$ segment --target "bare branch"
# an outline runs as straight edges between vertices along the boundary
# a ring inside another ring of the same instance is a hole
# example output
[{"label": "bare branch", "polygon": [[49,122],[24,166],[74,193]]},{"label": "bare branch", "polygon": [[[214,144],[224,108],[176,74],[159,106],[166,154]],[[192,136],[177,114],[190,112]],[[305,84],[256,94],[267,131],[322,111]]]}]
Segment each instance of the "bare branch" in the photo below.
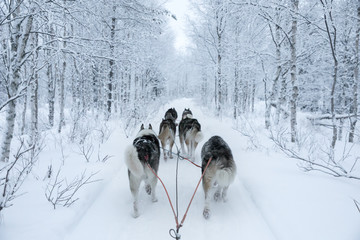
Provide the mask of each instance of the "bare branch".
[{"label": "bare branch", "polygon": [[284,141],[281,132],[276,138],[273,134],[271,131],[271,135],[270,139],[278,146],[280,150],[284,153],[290,158],[299,160],[306,165],[300,167],[305,171],[317,171],[336,177],[341,177],[353,179],[360,180],[359,176],[350,175],[351,171],[348,171],[345,169],[337,162],[333,159],[333,155],[329,156],[329,162],[321,163],[318,162],[314,159],[304,157],[294,150],[287,147]]},{"label": "bare branch", "polygon": [[0,185],[1,189],[0,202],[0,211],[5,208],[12,206],[11,202],[16,198],[22,194],[16,195],[25,180],[27,175],[30,173],[42,148],[38,147],[38,143],[34,143],[30,146],[26,146],[24,139],[20,139],[20,145],[17,150],[14,156],[14,160],[10,163],[0,169]]},{"label": "bare branch", "polygon": [[75,198],[75,195],[78,191],[81,188],[85,185],[96,182],[101,181],[100,179],[92,180],[92,178],[99,172],[92,173],[87,176],[85,170],[81,175],[76,177],[69,183],[67,182],[66,178],[60,178],[61,167],[53,180],[50,180],[46,188],[45,195],[48,201],[52,204],[54,209],[58,206],[69,207],[80,198]]}]

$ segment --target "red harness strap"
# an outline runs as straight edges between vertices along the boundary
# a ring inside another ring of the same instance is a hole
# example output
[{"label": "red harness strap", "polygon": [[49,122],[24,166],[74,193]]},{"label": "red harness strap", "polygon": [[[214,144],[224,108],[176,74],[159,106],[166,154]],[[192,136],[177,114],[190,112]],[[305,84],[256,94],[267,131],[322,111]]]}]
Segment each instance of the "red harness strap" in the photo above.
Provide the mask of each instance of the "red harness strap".
[{"label": "red harness strap", "polygon": [[177,232],[178,233],[180,228],[182,227],[193,200],[198,188],[211,161],[212,161],[212,157],[210,157],[206,166],[200,178],[192,196],[184,215],[182,220],[180,224],[179,224],[178,220],[178,216],[176,214],[171,200],[167,190],[162,180],[161,179],[151,167],[148,162],[148,160],[149,156],[147,155],[143,158],[145,158],[146,163],[149,168],[161,183],[165,191],[167,196],[172,210],[174,215],[176,224]]},{"label": "red harness strap", "polygon": [[161,183],[165,191],[167,196],[172,210],[175,218],[176,226],[178,226],[179,225],[178,220],[178,218],[176,214],[169,195],[167,190],[162,180],[161,179],[152,168],[149,164],[148,161],[149,156],[147,155],[144,156],[145,160],[148,167]]},{"label": "red harness strap", "polygon": [[209,165],[212,160],[212,157],[210,157],[206,166],[200,178],[193,194],[191,199],[189,203],[186,211],[181,222],[179,227],[177,228],[180,229],[182,227],[185,220],[191,204],[198,188],[201,181],[202,180],[205,173]]},{"label": "red harness strap", "polygon": [[201,166],[194,163],[194,162],[187,158],[183,157],[182,158],[190,162],[191,163],[195,166],[199,168],[201,168]]}]

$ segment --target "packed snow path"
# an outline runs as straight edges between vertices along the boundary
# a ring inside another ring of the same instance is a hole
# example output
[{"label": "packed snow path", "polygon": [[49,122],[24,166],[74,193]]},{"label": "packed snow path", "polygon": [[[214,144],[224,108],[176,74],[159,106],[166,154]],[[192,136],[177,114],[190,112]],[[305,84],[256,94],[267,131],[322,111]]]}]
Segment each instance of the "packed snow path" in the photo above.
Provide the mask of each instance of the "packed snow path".
[{"label": "packed snow path", "polygon": [[[131,216],[132,200],[128,183],[127,170],[121,154],[119,159],[121,163],[118,171],[99,194],[83,216],[68,234],[66,240],[89,239],[172,239],[168,233],[171,228],[175,228],[175,220],[162,185],[158,181],[157,190],[158,202],[152,203],[150,197],[145,193],[143,185],[139,195],[140,217],[135,219]],[[228,194],[228,202],[212,202],[212,217],[208,220],[204,219],[202,213],[204,205],[204,194],[201,185],[199,188],[191,206],[183,227],[180,229],[181,239],[234,239],[271,240],[276,238],[242,182],[239,174],[234,183],[230,186]],[[196,150],[196,161],[200,164],[200,151],[203,143],[213,135],[223,135],[233,149],[233,153],[239,168],[241,168],[241,141],[247,140],[239,138],[239,134],[235,132],[230,126],[211,119],[203,113],[199,107],[194,105],[191,100],[182,100],[163,107],[157,115],[147,121],[153,125],[154,130],[158,133],[158,128],[167,107],[175,107],[180,117],[184,107],[189,107],[193,112],[194,118],[198,119],[202,126],[204,138]],[[181,220],[195,188],[201,175],[201,170],[185,160],[180,160],[178,185],[179,193],[179,222]],[[158,173],[168,190],[175,208],[175,185],[176,158],[165,161],[162,156]],[[133,135],[125,144],[131,144]],[[176,140],[178,147],[180,147],[178,136]],[[234,136],[228,133],[234,132]]]},{"label": "packed snow path", "polygon": [[[360,239],[360,215],[352,200],[360,201],[359,182],[347,179],[340,179],[316,172],[304,172],[299,169],[297,162],[276,151],[263,128],[263,113],[260,105],[252,116],[239,122],[251,121],[252,127],[239,124],[238,129],[250,136],[246,137],[234,128],[233,120],[225,118],[221,120],[213,116],[208,110],[201,108],[195,100],[185,99],[178,99],[160,106],[158,111],[144,119],[145,124],[151,123],[156,133],[167,108],[175,107],[179,116],[185,108],[190,108],[201,124],[204,138],[196,150],[197,163],[200,164],[200,151],[203,144],[213,135],[219,135],[226,141],[232,150],[237,166],[237,178],[228,190],[228,202],[211,202],[212,216],[208,221],[203,218],[204,194],[200,185],[183,226],[180,230],[182,240],[192,239],[257,240],[356,240]],[[101,171],[96,176],[101,181],[84,186],[78,193],[79,200],[69,208],[58,207],[55,211],[43,195],[48,181],[45,176],[50,165],[57,163],[62,159],[59,150],[58,135],[48,135],[46,147],[39,157],[39,162],[24,185],[22,191],[27,193],[14,200],[14,206],[4,210],[0,218],[0,240],[11,240],[35,239],[40,240],[95,240],[136,239],[170,239],[169,230],[175,227],[174,217],[165,193],[160,183],[156,187],[158,202],[152,203],[142,185],[139,197],[139,217],[135,219],[131,216],[132,208],[132,201],[124,158],[124,150],[132,142],[137,131],[127,139],[119,123],[109,122],[115,130],[101,149],[101,155],[113,156],[104,163],[94,160],[88,163],[69,145],[63,145],[66,156],[65,163],[62,167],[65,175],[76,175],[87,169],[87,173]],[[181,220],[201,174],[201,170],[185,160],[180,160],[179,165],[179,221]],[[161,158],[158,174],[164,182],[175,205],[175,183],[176,159],[170,159],[166,162]],[[179,140],[177,136],[176,141],[179,147]]]},{"label": "packed snow path", "polygon": [[[360,219],[351,198],[360,199],[360,194],[354,195],[359,187],[358,183],[346,180],[340,181],[328,176],[305,173],[298,168],[297,163],[272,150],[271,143],[265,147],[256,148],[249,139],[234,129],[232,120],[228,119],[219,120],[200,107],[193,99],[179,99],[162,106],[157,113],[145,120],[144,124],[151,123],[156,133],[167,108],[175,107],[180,117],[184,108],[190,108],[201,124],[204,138],[196,150],[196,161],[200,164],[200,151],[203,144],[213,135],[220,135],[229,145],[232,150],[238,171],[237,178],[228,191],[228,202],[212,203],[212,217],[206,221],[202,215],[204,204],[204,192],[200,186],[191,206],[184,225],[179,231],[183,239],[225,239],[259,240],[276,239],[280,240],[357,239],[360,235]],[[134,135],[124,142],[119,141],[118,168],[90,206],[79,221],[75,222],[65,240],[87,239],[171,239],[168,229],[175,228],[174,217],[165,193],[160,183],[156,187],[158,202],[152,203],[144,190],[140,191],[140,217],[136,219],[131,217],[132,200],[128,184],[127,172],[123,158],[123,149],[132,142]],[[183,159],[179,164],[179,220],[180,222],[201,174],[201,170]],[[175,181],[176,159],[169,159],[165,162],[161,157],[159,173],[167,188],[175,206]],[[262,136],[261,142],[266,144],[266,137]],[[176,138],[177,146],[180,147],[178,138]],[[256,125],[263,127],[261,123]]]}]

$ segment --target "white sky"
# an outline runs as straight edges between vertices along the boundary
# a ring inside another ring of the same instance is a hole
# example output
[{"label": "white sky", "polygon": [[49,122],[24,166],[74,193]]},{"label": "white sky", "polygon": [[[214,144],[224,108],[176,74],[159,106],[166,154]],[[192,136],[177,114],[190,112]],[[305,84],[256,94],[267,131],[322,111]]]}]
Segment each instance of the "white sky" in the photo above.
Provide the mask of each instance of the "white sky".
[{"label": "white sky", "polygon": [[165,5],[167,9],[177,16],[177,21],[172,19],[170,22],[170,27],[174,30],[176,39],[175,42],[175,48],[180,52],[186,52],[186,48],[190,45],[190,41],[185,32],[186,26],[186,22],[189,5],[189,4],[188,0],[169,0]]}]

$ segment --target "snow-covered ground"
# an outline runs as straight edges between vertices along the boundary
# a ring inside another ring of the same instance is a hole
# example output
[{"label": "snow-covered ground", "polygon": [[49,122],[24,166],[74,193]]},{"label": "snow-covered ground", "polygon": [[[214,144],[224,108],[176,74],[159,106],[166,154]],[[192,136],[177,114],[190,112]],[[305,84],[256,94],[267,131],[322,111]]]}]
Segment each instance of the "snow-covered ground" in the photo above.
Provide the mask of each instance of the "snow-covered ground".
[{"label": "snow-covered ground", "polygon": [[[238,172],[235,182],[230,186],[226,203],[212,203],[212,217],[206,221],[202,215],[204,196],[201,185],[193,201],[183,227],[180,229],[181,239],[200,239],[285,240],[360,240],[360,214],[355,207],[353,199],[360,200],[359,181],[346,179],[337,179],[321,173],[300,171],[295,160],[289,159],[275,149],[265,135],[257,137],[258,146],[234,128],[234,121],[226,118],[219,120],[192,99],[179,99],[163,105],[145,124],[151,123],[157,133],[163,115],[168,108],[175,107],[180,117],[184,108],[190,108],[201,124],[204,138],[196,150],[196,157],[199,164],[201,147],[206,140],[214,135],[220,135],[230,146],[237,164]],[[59,144],[49,143],[40,156],[40,160],[21,189],[26,193],[16,199],[13,206],[3,211],[0,227],[0,240],[11,240],[33,239],[40,240],[59,239],[72,240],[87,239],[171,239],[168,229],[175,228],[175,221],[165,193],[159,182],[157,188],[158,202],[152,203],[150,197],[142,190],[139,197],[140,217],[135,219],[131,216],[132,200],[128,184],[127,171],[123,158],[125,146],[131,144],[135,133],[127,139],[119,124],[114,123],[113,133],[101,149],[102,154],[112,156],[106,163],[94,161],[88,163],[69,147],[59,151]],[[88,174],[101,170],[94,178],[102,180],[83,187],[77,195],[80,199],[68,208],[58,207],[55,211],[45,197],[46,173],[48,166],[62,158],[66,160],[62,172],[72,174],[80,174],[85,167]],[[201,174],[201,170],[182,159],[179,163],[179,216],[181,220]],[[176,159],[165,161],[161,158],[159,173],[168,190],[175,205],[175,181]]]}]

